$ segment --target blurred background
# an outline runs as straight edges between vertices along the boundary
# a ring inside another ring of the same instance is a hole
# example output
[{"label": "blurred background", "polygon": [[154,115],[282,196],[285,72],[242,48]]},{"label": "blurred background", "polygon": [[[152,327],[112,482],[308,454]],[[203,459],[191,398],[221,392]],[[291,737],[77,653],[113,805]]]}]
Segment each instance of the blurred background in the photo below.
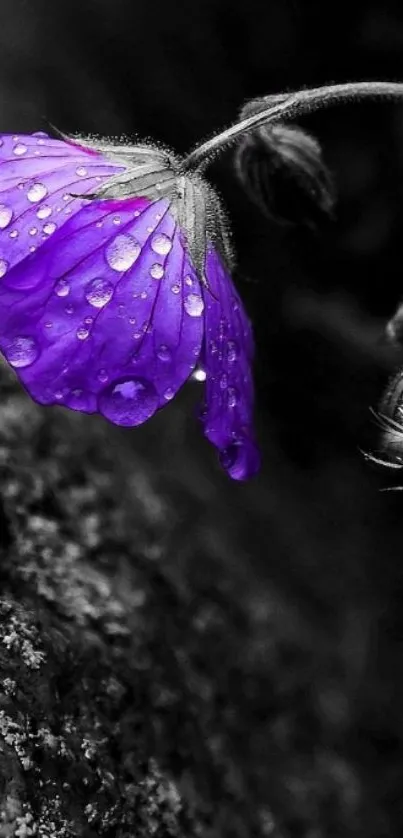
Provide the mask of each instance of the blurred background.
[{"label": "blurred background", "polygon": [[[402,256],[403,214],[403,105],[377,102],[331,108],[299,122],[319,140],[334,182],[337,199],[333,220],[317,217],[314,229],[293,204],[292,189],[286,194],[296,225],[264,220],[236,180],[231,151],[208,170],[229,209],[238,257],[236,284],[253,322],[256,344],[256,422],[264,459],[261,474],[247,485],[233,484],[220,472],[214,452],[200,434],[195,414],[202,389],[194,382],[147,426],[127,435],[104,430],[116,447],[130,448],[136,465],[129,477],[134,499],[154,506],[148,517],[163,547],[158,572],[178,593],[185,587],[199,621],[195,628],[188,614],[186,650],[201,678],[213,686],[210,697],[194,687],[201,737],[208,751],[192,758],[177,740],[168,747],[166,734],[156,735],[155,755],[183,780],[184,766],[200,781],[199,792],[216,826],[208,835],[344,836],[401,836],[403,832],[403,494],[379,490],[399,483],[399,474],[366,463],[359,449],[379,451],[379,432],[372,415],[392,373],[403,364],[403,353],[389,347],[384,337],[385,326],[403,295]],[[333,82],[378,79],[403,80],[403,8],[398,0],[326,3],[289,0],[242,3],[214,0],[141,3],[137,0],[14,1],[10,4],[0,3],[0,131],[18,133],[46,129],[47,121],[67,132],[149,136],[183,152],[232,121],[247,98]],[[125,458],[116,454],[116,469],[125,471]]]}]

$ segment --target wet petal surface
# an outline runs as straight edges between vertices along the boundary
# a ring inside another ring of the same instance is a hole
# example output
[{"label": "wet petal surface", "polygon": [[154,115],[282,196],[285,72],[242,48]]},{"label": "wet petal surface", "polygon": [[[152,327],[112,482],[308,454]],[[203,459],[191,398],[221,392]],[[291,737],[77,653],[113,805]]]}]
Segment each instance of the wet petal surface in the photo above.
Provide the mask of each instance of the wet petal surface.
[{"label": "wet petal surface", "polygon": [[41,132],[35,135],[0,135],[0,277],[4,276],[12,267],[39,247],[62,226],[64,222],[89,202],[71,195],[95,192],[109,177],[124,171],[122,167],[108,161],[102,154],[82,148],[74,144],[51,138]]},{"label": "wet petal surface", "polygon": [[254,397],[252,371],[253,341],[251,327],[233,283],[217,254],[209,248],[206,258],[206,276],[209,288],[202,288],[205,307],[205,339],[201,359],[201,363],[206,373],[206,404],[202,416],[205,436],[219,449],[221,464],[232,478],[240,480],[250,478],[260,467],[260,456],[254,440],[253,427],[253,407]]},{"label": "wet petal surface", "polygon": [[200,353],[203,335],[203,302],[199,283],[166,200],[151,203],[146,199],[128,199],[117,201],[93,201],[62,226],[40,249],[4,275],[0,285],[1,350],[33,398],[42,404],[59,404],[85,412],[99,412],[113,423],[129,426],[140,424],[171,399],[194,369]]}]

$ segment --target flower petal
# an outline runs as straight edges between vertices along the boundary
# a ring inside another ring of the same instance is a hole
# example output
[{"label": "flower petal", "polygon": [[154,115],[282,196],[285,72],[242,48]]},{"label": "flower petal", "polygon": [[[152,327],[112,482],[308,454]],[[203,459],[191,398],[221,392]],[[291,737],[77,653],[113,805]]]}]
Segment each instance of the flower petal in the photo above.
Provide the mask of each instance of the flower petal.
[{"label": "flower petal", "polygon": [[202,299],[199,281],[188,257],[167,200],[151,203],[146,199],[138,198],[115,201],[93,201],[68,221],[35,253],[7,273],[0,285],[1,350],[33,398],[42,404],[59,404],[85,412],[100,412],[114,424],[130,426],[140,424],[171,399],[191,373],[200,353],[203,334]]},{"label": "flower petal", "polygon": [[60,140],[48,138],[43,132],[35,135],[0,135],[0,277],[37,248],[74,213],[81,209],[88,201],[73,198],[71,194],[93,193],[107,179],[125,169],[109,161],[100,154]]},{"label": "flower petal", "polygon": [[208,287],[203,289],[205,308],[205,338],[201,361],[206,373],[206,407],[202,415],[205,435],[219,450],[221,464],[234,479],[243,480],[249,478],[260,468],[260,457],[253,436],[253,406],[254,396],[251,366],[253,351],[253,341],[251,327],[230,277],[215,250],[207,250],[205,269]]}]

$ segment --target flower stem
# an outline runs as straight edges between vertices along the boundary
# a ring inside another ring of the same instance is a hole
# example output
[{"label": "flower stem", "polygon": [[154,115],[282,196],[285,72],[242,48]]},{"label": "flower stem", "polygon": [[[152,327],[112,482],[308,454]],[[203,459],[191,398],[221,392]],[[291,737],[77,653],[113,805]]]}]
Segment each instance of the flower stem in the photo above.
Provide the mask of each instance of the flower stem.
[{"label": "flower stem", "polygon": [[209,164],[214,156],[220,152],[242,135],[267,123],[285,119],[294,119],[329,105],[375,97],[396,98],[403,98],[403,83],[389,82],[363,82],[339,84],[298,91],[287,94],[273,95],[254,100],[250,104],[254,111],[250,116],[245,117],[222,132],[212,137],[197,147],[186,156],[182,164],[183,171],[198,169]]}]

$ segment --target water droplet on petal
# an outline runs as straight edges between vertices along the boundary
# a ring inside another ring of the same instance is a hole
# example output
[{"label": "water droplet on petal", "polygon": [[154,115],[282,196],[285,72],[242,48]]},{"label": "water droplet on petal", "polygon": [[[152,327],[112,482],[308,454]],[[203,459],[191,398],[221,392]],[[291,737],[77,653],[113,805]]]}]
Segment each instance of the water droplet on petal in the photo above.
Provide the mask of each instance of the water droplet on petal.
[{"label": "water droplet on petal", "polygon": [[84,326],[80,326],[77,330],[76,335],[79,340],[86,340],[89,336],[89,330]]},{"label": "water droplet on petal", "polygon": [[188,315],[193,317],[197,317],[201,315],[204,309],[204,302],[201,296],[194,294],[190,294],[184,301],[184,307]]},{"label": "water droplet on petal", "polygon": [[85,296],[89,304],[96,308],[102,308],[111,300],[114,290],[113,285],[105,279],[97,278],[90,282],[87,288]]},{"label": "water droplet on petal", "polygon": [[33,236],[37,234],[38,230],[36,227],[34,227],[30,229],[29,232],[30,235]]},{"label": "water droplet on petal", "polygon": [[160,279],[162,278],[164,274],[164,270],[163,266],[158,263],[154,263],[151,267],[150,270],[150,274],[152,278],[156,279]]},{"label": "water droplet on petal", "polygon": [[12,210],[4,204],[0,204],[0,229],[5,229],[9,224],[13,216]]},{"label": "water droplet on petal", "polygon": [[59,401],[63,400],[65,393],[65,391],[61,390],[55,390],[54,395],[55,399],[56,399]]},{"label": "water droplet on petal", "polygon": [[47,205],[43,205],[37,209],[36,213],[37,217],[41,220],[45,219],[50,216],[52,212],[52,208]]},{"label": "water droplet on petal", "polygon": [[235,388],[231,387],[229,387],[227,391],[227,403],[229,408],[232,408],[236,406],[237,402],[237,392]]},{"label": "water droplet on petal", "polygon": [[168,387],[164,392],[163,395],[166,400],[171,400],[174,396],[175,394],[172,388]]},{"label": "water droplet on petal", "polygon": [[204,382],[206,379],[206,374],[205,370],[199,367],[200,368],[195,369],[195,370],[192,376],[193,379],[199,382]]},{"label": "water droplet on petal", "polygon": [[215,341],[210,341],[209,346],[211,354],[213,355],[217,353],[218,349],[217,345]]},{"label": "water droplet on petal", "polygon": [[98,380],[102,383],[106,383],[108,379],[108,374],[107,370],[103,369],[100,369],[97,374],[97,376]]},{"label": "water droplet on petal", "polygon": [[66,201],[70,200],[72,196],[66,193],[66,194],[63,195],[63,200]]},{"label": "water droplet on petal", "polygon": [[30,246],[29,249],[30,253],[34,253],[36,250],[37,249],[36,246],[32,245],[34,246]]},{"label": "water droplet on petal", "polygon": [[179,284],[175,284],[171,287],[171,291],[175,294],[179,294],[181,289]]},{"label": "water droplet on petal", "polygon": [[120,271],[126,271],[131,268],[140,254],[141,248],[138,242],[130,235],[118,235],[108,246],[105,253],[108,264],[113,270]]},{"label": "water droplet on petal", "polygon": [[186,276],[185,281],[186,285],[191,286],[193,282],[192,278],[190,276]]},{"label": "water droplet on petal", "polygon": [[134,378],[130,377],[109,386],[100,393],[98,400],[98,406],[100,411],[107,419],[116,424],[126,426],[134,426],[142,423],[152,416],[158,407],[158,396],[153,384],[144,378]]},{"label": "water droplet on petal", "polygon": [[16,143],[18,144],[14,147],[13,152],[15,155],[20,156],[25,154],[27,150],[27,146],[21,143]]},{"label": "water droplet on petal", "polygon": [[140,298],[142,299],[146,299],[148,295],[146,291],[142,291],[140,294]]},{"label": "water droplet on petal", "polygon": [[34,132],[33,135],[34,136],[38,138],[48,138],[49,136],[46,132],[40,131],[36,131],[38,132]]},{"label": "water droplet on petal", "polygon": [[117,307],[117,315],[120,317],[125,317],[127,312],[126,311],[126,306],[122,304]]},{"label": "water droplet on petal", "polygon": [[69,296],[68,295],[70,291],[70,286],[69,284],[66,280],[62,279],[56,284],[55,289],[56,296],[63,297]]},{"label": "water droplet on petal", "polygon": [[70,315],[71,314],[73,314],[74,310],[74,309],[73,305],[70,304],[65,307],[65,312]]},{"label": "water droplet on petal", "polygon": [[157,355],[160,360],[164,362],[168,362],[171,361],[172,356],[171,352],[167,346],[162,344],[159,348],[157,352]]},{"label": "water droplet on petal", "polygon": [[44,323],[44,327],[48,329],[52,328],[53,326],[53,322],[51,321],[47,321]]},{"label": "water droplet on petal", "polygon": [[94,318],[90,316],[84,318],[84,323],[88,326],[92,325],[94,321]]},{"label": "water droplet on petal", "polygon": [[113,222],[115,225],[119,225],[121,222],[121,218],[119,216],[115,216],[113,219]]},{"label": "water droplet on petal", "polygon": [[0,259],[0,278],[4,276],[6,274],[8,267],[8,263],[6,260]]},{"label": "water droplet on petal", "polygon": [[13,239],[17,238],[19,234],[17,230],[14,230],[9,233],[9,237]]},{"label": "water droplet on petal", "polygon": [[31,203],[35,203],[41,200],[48,194],[48,190],[43,184],[39,183],[32,184],[27,193],[27,198]]},{"label": "water droplet on petal", "polygon": [[167,235],[162,233],[154,236],[151,241],[151,247],[155,253],[162,255],[168,254],[172,247],[172,242]]},{"label": "water droplet on petal", "polygon": [[19,336],[14,338],[6,348],[5,353],[7,359],[11,366],[15,368],[23,368],[32,364],[37,358],[39,354],[39,350],[34,338]]},{"label": "water droplet on petal", "polygon": [[223,373],[220,378],[220,388],[222,389],[226,389],[228,386],[228,377],[226,373]]},{"label": "water droplet on petal", "polygon": [[52,222],[48,222],[50,223],[45,224],[43,228],[43,232],[47,235],[50,235],[55,232],[56,228],[56,224]]},{"label": "water droplet on petal", "polygon": [[238,349],[237,344],[233,341],[228,341],[227,348],[227,354],[228,362],[231,363],[235,362],[237,358],[238,353]]},{"label": "water droplet on petal", "polygon": [[80,166],[76,168],[76,174],[81,177],[85,177],[87,175],[87,171],[84,166]]}]

